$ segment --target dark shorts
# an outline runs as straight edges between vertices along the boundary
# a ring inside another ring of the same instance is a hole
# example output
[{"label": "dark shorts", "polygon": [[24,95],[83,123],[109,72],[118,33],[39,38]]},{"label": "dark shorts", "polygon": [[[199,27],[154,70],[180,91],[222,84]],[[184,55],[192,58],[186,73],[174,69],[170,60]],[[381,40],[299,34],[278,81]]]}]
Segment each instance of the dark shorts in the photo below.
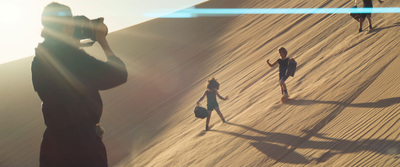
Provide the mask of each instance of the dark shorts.
[{"label": "dark shorts", "polygon": [[361,18],[365,19],[368,15],[369,16],[371,17],[371,13],[364,13],[359,15],[361,15]]},{"label": "dark shorts", "polygon": [[286,81],[289,76],[287,75],[280,75],[279,77],[279,81],[283,81],[281,80]]},{"label": "dark shorts", "polygon": [[373,6],[372,0],[370,1],[363,1],[363,7],[368,7],[372,8]]},{"label": "dark shorts", "polygon": [[87,166],[106,167],[108,166],[105,146],[99,136],[96,135],[95,129],[94,127],[89,129],[85,128],[74,128],[59,130],[54,130],[46,129],[42,140],[40,154],[40,167],[64,167],[83,166]]},{"label": "dark shorts", "polygon": [[[364,1],[364,6],[362,7],[367,8],[373,8],[373,6],[372,1]],[[371,13],[364,13],[360,15],[362,16],[360,17],[364,18],[368,16],[371,16]]]},{"label": "dark shorts", "polygon": [[213,108],[219,107],[218,103],[208,103],[207,106],[207,111],[211,111],[215,109]]}]

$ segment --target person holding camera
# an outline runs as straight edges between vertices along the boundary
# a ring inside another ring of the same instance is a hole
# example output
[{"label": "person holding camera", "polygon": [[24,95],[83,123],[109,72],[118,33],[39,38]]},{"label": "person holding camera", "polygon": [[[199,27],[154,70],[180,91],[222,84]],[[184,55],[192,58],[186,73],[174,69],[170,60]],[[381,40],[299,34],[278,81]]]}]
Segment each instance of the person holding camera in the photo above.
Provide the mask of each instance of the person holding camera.
[{"label": "person holding camera", "polygon": [[[101,139],[101,134],[97,133],[101,129],[98,125],[102,114],[102,102],[99,91],[109,89],[127,82],[127,72],[125,64],[119,58],[115,56],[106,39],[107,31],[107,27],[103,22],[103,18],[97,19],[97,21],[87,21],[83,24],[75,21],[70,8],[68,6],[53,2],[45,7],[42,14],[42,23],[43,27],[42,34],[44,41],[37,46],[36,53],[31,65],[32,79],[33,87],[42,101],[42,111],[46,127],[41,144],[39,161],[41,167],[59,167],[84,166],[99,167],[108,166],[106,151],[105,147]],[[81,39],[88,37],[99,42],[107,58],[106,62],[95,59],[79,48]],[[80,27],[85,25],[88,27]]]}]

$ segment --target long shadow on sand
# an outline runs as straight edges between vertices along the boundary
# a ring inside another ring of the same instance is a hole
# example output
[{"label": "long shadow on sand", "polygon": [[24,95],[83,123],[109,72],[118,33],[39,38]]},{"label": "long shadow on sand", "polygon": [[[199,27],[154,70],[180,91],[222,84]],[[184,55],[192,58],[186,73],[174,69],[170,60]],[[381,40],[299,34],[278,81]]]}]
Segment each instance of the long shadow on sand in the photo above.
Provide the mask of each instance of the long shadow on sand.
[{"label": "long shadow on sand", "polygon": [[395,23],[394,25],[384,27],[376,28],[373,29],[368,32],[370,33],[376,33],[381,31],[387,29],[400,26],[400,22],[397,22],[399,23]]},{"label": "long shadow on sand", "polygon": [[383,108],[391,106],[396,104],[400,104],[400,97],[394,97],[392,98],[382,99],[374,102],[358,103],[350,103],[334,101],[324,101],[314,100],[296,99],[292,99],[287,102],[287,104],[294,105],[302,106],[306,106],[316,104],[330,104],[339,105],[347,107],[367,108]]},{"label": "long shadow on sand", "polygon": [[[229,132],[225,131],[215,130],[214,131],[234,136],[253,141],[251,145],[258,149],[268,157],[274,159],[276,163],[280,162],[292,164],[306,164],[312,161],[319,163],[324,162],[334,155],[338,154],[351,153],[363,151],[368,151],[383,154],[398,154],[398,141],[392,140],[372,139],[354,140],[356,141],[329,138],[317,133],[321,129],[340,114],[344,109],[348,107],[381,108],[400,103],[400,97],[390,98],[368,103],[352,103],[355,99],[371,85],[397,57],[395,57],[390,61],[384,65],[370,78],[360,85],[358,89],[350,96],[340,102],[336,101],[300,100],[293,99],[288,101],[288,104],[297,105],[328,104],[337,105],[325,118],[321,120],[301,135],[297,136],[281,133],[265,132],[244,125],[229,123],[231,125],[240,127],[250,131],[258,133],[259,134],[254,136],[241,133]],[[316,149],[326,151],[320,157],[306,157],[298,153],[296,149]],[[312,140],[313,136],[324,140],[320,140],[316,141]],[[399,134],[395,137],[398,138]]]},{"label": "long shadow on sand", "polygon": [[[284,133],[266,132],[258,130],[248,126],[232,123],[228,123],[229,125],[236,126],[258,134],[256,135],[247,135],[243,133],[230,132],[219,130],[212,130],[212,131],[230,135],[252,141],[250,144],[266,155],[269,158],[275,160],[275,164],[279,162],[291,164],[307,164],[313,161],[317,163],[325,162],[334,155],[367,151],[380,154],[393,155],[400,153],[400,149],[399,141],[393,140],[371,139],[364,139],[352,141],[353,140],[346,140],[326,137],[322,134],[314,134],[314,137],[318,138],[318,141],[309,139],[307,141],[303,141],[303,136],[307,136],[308,132],[304,130],[304,135],[299,136]],[[325,153],[318,157],[307,157],[295,151],[298,149],[312,149],[325,151]],[[399,134],[395,137],[398,138]],[[399,158],[396,155],[395,158]]]}]

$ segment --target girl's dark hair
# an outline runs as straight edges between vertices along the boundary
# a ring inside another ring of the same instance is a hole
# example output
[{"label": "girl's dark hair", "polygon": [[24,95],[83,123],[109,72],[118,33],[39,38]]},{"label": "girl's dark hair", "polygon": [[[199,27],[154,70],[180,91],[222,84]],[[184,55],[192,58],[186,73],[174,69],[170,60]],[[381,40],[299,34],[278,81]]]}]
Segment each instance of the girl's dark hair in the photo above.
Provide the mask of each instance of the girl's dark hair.
[{"label": "girl's dark hair", "polygon": [[218,81],[213,77],[214,78],[209,79],[207,83],[207,89],[212,90],[218,90],[220,85]]}]

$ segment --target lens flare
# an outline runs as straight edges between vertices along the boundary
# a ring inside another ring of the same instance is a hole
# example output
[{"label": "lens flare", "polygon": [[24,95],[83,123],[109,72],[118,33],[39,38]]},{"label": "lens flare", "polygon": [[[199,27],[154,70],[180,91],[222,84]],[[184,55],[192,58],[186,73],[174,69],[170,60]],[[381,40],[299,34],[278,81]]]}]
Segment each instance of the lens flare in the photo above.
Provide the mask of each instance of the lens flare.
[{"label": "lens flare", "polygon": [[174,12],[171,10],[161,10],[158,12],[148,13],[144,13],[143,16],[146,17],[174,18],[185,18],[202,17],[213,16],[211,17],[220,16],[233,16],[237,15],[258,14],[338,14],[361,13],[400,13],[400,8],[396,7],[390,7],[388,8],[256,8],[258,9],[252,8],[247,9],[245,8],[201,8],[203,9],[190,8]]}]

